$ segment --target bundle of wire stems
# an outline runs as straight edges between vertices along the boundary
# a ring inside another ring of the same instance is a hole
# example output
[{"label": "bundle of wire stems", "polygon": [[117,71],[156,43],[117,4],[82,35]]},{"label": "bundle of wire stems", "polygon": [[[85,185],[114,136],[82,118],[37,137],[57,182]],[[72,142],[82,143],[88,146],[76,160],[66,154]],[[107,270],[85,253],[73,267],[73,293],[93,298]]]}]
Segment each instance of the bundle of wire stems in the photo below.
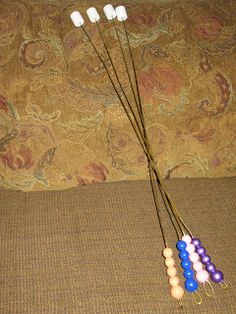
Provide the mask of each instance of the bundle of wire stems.
[{"label": "bundle of wire stems", "polygon": [[[114,17],[109,18],[105,11],[105,13],[114,30],[115,38],[117,40],[131,91],[132,99],[129,99],[123,86],[113,59],[110,52],[99,21],[99,16],[95,8],[88,9],[87,13],[91,22],[94,23],[102,43],[105,54],[100,52],[96,47],[89,33],[84,26],[84,21],[79,12],[75,12],[79,21],[77,26],[81,28],[93,48],[95,53],[102,64],[106,72],[112,87],[120,103],[124,110],[142,149],[146,157],[148,166],[148,172],[155,208],[165,249],[163,250],[163,254],[166,259],[165,263],[168,269],[168,258],[172,259],[173,251],[168,247],[167,242],[166,233],[163,222],[163,217],[160,212],[159,199],[160,198],[175,231],[178,240],[177,247],[180,252],[180,257],[182,261],[186,260],[189,256],[182,258],[183,254],[188,254],[185,249],[188,244],[204,250],[202,255],[197,253],[198,257],[204,258],[205,248],[200,246],[200,240],[194,237],[191,231],[182,218],[179,211],[168,193],[165,182],[161,175],[149,141],[146,123],[143,111],[143,106],[140,93],[136,66],[134,56],[131,47],[129,33],[125,21],[127,17],[125,9],[121,6],[116,9],[121,8],[121,18],[124,10],[124,18],[118,19],[123,28],[125,43],[122,42],[120,31],[117,26]],[[223,273],[213,268],[209,273],[217,272],[212,280],[220,284],[224,288],[228,287],[223,281]],[[184,287],[193,294],[194,301],[199,304],[203,301],[197,290],[197,282],[195,287]],[[213,292],[213,288],[207,278],[202,281],[198,279],[198,281],[204,283],[204,288],[207,295],[211,296]],[[182,307],[182,295],[179,299],[177,294],[173,292],[172,296],[178,300]],[[206,290],[205,283],[209,283],[210,291]],[[209,261],[203,262],[202,266],[210,263],[210,256]],[[180,288],[177,280],[172,286],[177,286]],[[110,5],[106,5],[111,7],[111,13],[115,9]],[[197,243],[193,245],[191,241]],[[187,268],[181,264],[184,269]],[[167,273],[171,278],[176,275],[171,276]],[[189,276],[184,278],[189,278],[193,281]],[[191,264],[188,268],[191,269]],[[203,272],[207,273],[204,269]]]},{"label": "bundle of wire stems", "polygon": [[[125,21],[122,21],[123,27],[125,33],[126,43],[128,47],[130,60],[131,60],[132,72],[129,70],[128,63],[118,30],[114,20],[112,20],[113,25],[124,64],[132,93],[133,98],[133,102],[129,99],[123,87],[113,60],[102,32],[99,22],[95,23],[98,32],[103,44],[104,49],[106,53],[116,79],[116,83],[113,79],[109,69],[109,64],[105,63],[107,59],[97,49],[91,37],[84,26],[81,27],[85,35],[92,46],[97,56],[104,67],[110,82],[124,110],[135,133],[143,151],[147,159],[150,184],[151,184],[153,198],[164,244],[167,248],[167,241],[158,204],[157,192],[159,191],[166,210],[171,220],[171,222],[176,232],[178,239],[181,239],[181,236],[187,233],[193,236],[190,230],[187,226],[174,203],[171,199],[166,187],[165,183],[160,173],[155,160],[148,137],[146,125],[143,112],[143,107],[140,94],[134,57],[132,51],[128,32]],[[133,75],[133,81],[131,76],[131,75]]]}]

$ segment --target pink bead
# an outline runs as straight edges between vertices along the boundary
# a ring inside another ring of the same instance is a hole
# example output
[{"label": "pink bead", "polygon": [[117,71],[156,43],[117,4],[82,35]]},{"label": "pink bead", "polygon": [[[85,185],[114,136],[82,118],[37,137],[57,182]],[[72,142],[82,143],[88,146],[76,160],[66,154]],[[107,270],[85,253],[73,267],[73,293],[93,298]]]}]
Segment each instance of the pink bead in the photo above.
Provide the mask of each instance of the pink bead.
[{"label": "pink bead", "polygon": [[193,264],[193,269],[197,272],[203,269],[203,264],[199,261],[195,262]]},{"label": "pink bead", "polygon": [[187,245],[191,243],[192,239],[189,235],[184,235],[182,238],[183,241],[187,243]]},{"label": "pink bead", "polygon": [[196,277],[198,281],[198,282],[203,283],[209,280],[209,273],[205,270],[203,269],[201,270],[196,273]]},{"label": "pink bead", "polygon": [[191,253],[189,257],[190,261],[192,261],[192,263],[194,263],[198,261],[199,261],[200,257],[199,256],[196,252],[192,252],[194,253]]},{"label": "pink bead", "polygon": [[192,244],[188,244],[186,249],[188,252],[190,254],[194,252],[195,252],[195,246]]}]

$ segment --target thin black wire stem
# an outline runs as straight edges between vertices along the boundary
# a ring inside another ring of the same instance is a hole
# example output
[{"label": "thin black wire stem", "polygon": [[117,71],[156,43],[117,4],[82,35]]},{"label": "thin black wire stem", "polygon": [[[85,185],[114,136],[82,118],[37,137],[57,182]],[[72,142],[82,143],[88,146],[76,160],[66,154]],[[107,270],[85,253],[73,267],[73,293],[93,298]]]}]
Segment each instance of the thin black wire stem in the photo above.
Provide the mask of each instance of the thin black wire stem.
[{"label": "thin black wire stem", "polygon": [[[149,151],[150,151],[150,147],[146,133],[145,122],[143,113],[142,109],[142,105],[139,88],[136,69],[133,55],[131,47],[127,29],[126,26],[125,21],[123,21],[124,31],[125,31],[126,39],[128,46],[131,60],[132,64],[135,81],[136,87],[139,103],[140,110],[142,117],[141,121],[143,129],[144,135],[144,137],[148,146]],[[157,180],[160,184],[162,189],[164,190],[164,194],[165,202],[168,202],[168,204],[181,230],[180,223],[182,224],[182,225],[191,236],[192,234],[190,230],[185,223],[179,213],[177,209],[172,202],[167,191],[166,190],[164,183],[161,178],[161,176],[156,167],[154,167],[154,170],[155,176]],[[154,164],[155,164],[154,158],[153,160]],[[183,230],[182,233],[184,233]]]},{"label": "thin black wire stem", "polygon": [[[139,139],[138,135],[134,126],[127,110],[123,102],[113,81],[106,65],[100,54],[94,44],[89,35],[83,26],[82,27],[82,28],[85,34],[92,46],[103,65],[108,75],[110,81],[123,107],[124,108],[127,115],[128,116],[133,128],[135,131],[136,135]],[[159,211],[158,210],[158,206],[155,194],[154,186],[152,181],[150,181],[151,183],[153,196],[156,209],[158,218],[159,224],[160,225],[164,243],[165,246],[167,246],[166,240],[165,238],[161,220],[160,219]],[[142,144],[142,147],[147,158],[148,164],[150,170],[150,157],[148,153],[148,151],[146,151],[146,146],[144,143],[144,147]],[[116,74],[117,78],[118,76],[114,66],[112,59],[109,57],[111,64],[113,64],[113,69]],[[137,122],[136,122],[138,129],[139,127],[139,126]],[[140,128],[140,133],[142,137],[142,135],[141,130]],[[121,85],[120,83],[121,90],[123,90]],[[108,56],[110,56],[108,49]],[[151,176],[149,180],[152,180]],[[117,82],[120,79],[118,78]],[[104,39],[103,42],[105,44]],[[142,143],[140,140],[140,144]]]},{"label": "thin black wire stem", "polygon": [[183,230],[178,220],[171,209],[170,205],[169,204],[167,199],[166,198],[165,192],[163,190],[161,185],[156,177],[155,173],[155,169],[152,168],[153,170],[154,175],[156,180],[155,181],[156,184],[162,197],[163,202],[165,206],[165,208],[167,212],[173,226],[176,232],[178,240],[179,238],[180,240],[182,233],[183,235]]},{"label": "thin black wire stem", "polygon": [[99,52],[95,46],[92,40],[86,30],[82,25],[81,27],[90,43],[92,46],[99,59],[103,65],[105,69],[111,83],[115,92],[127,115],[133,129],[138,139],[143,150],[146,155],[148,155],[148,153],[141,139],[140,138],[139,134],[136,129],[134,125],[131,117],[116,87],[114,82],[106,65]]},{"label": "thin black wire stem", "polygon": [[125,21],[122,22],[125,32],[126,39],[128,46],[129,52],[132,64],[133,71],[134,75],[136,88],[138,99],[139,106],[139,110],[142,116],[142,122],[144,125],[144,117],[142,107],[141,99],[140,94],[138,81],[137,76],[136,68],[132,51],[128,34]]},{"label": "thin black wire stem", "polygon": [[[154,181],[161,195],[162,199],[163,202],[167,213],[173,226],[176,233],[177,239],[181,239],[182,231],[181,227],[178,223],[178,222],[175,218],[175,217],[172,212],[163,196],[163,189],[162,191],[161,187],[160,183],[159,185],[157,180],[155,180],[155,175],[154,177]],[[154,170],[150,164],[150,166],[154,176]]]},{"label": "thin black wire stem", "polygon": [[[138,111],[138,115],[140,119],[141,124],[141,128],[137,120],[136,116],[120,82],[114,63],[110,54],[98,23],[96,23],[97,28],[103,43],[105,49],[111,64],[116,77],[118,83],[125,97],[132,114],[136,123],[136,125],[141,135],[144,142],[144,145],[148,154],[146,154],[147,159],[151,164],[153,169],[153,165],[154,161],[152,157],[150,155],[149,145],[147,139],[146,131],[143,119],[143,115],[142,110],[140,96],[138,89],[138,84],[137,86],[136,84],[139,97],[139,105],[138,103],[135,96],[134,89],[132,89],[132,83],[124,53],[123,48],[120,41],[120,45],[124,61],[131,86],[131,87],[135,101]],[[174,228],[176,231],[178,239],[179,235],[175,225],[169,212],[168,203],[162,190],[161,187],[158,186],[160,190],[163,202],[170,217]],[[133,59],[131,48],[129,44],[130,53],[131,51],[132,61]],[[119,36],[117,31],[116,29],[116,33],[119,41]],[[177,223],[180,229],[181,232],[182,230],[180,226],[177,221]],[[137,85],[137,74],[136,76],[135,74],[136,83]],[[136,75],[135,67],[134,68],[134,69]],[[174,216],[176,220],[178,219]],[[134,62],[133,60],[133,64],[134,66]]]},{"label": "thin black wire stem", "polygon": [[[93,43],[89,35],[83,26],[82,27],[82,28],[86,36],[91,44],[99,59],[103,65],[108,75],[110,81],[123,107],[126,113],[138,139],[145,154],[147,158],[149,167],[151,167],[154,171],[156,167],[153,167],[153,159],[150,155],[148,148],[148,146],[146,140],[146,135],[142,134],[142,131],[144,132],[146,131],[142,119],[143,116],[140,111],[139,117],[141,122],[142,128],[142,130],[141,129],[136,118],[131,106],[125,93],[123,90],[122,86],[119,82],[119,79],[115,68],[112,59],[106,46],[105,42],[101,33],[101,30],[100,32],[101,38],[102,36],[104,46],[108,53],[108,56],[112,65],[114,73],[118,79],[117,80],[120,86],[121,90],[126,97],[127,102],[135,120],[139,133],[137,131],[125,105],[117,89],[108,69],[104,61],[99,52]],[[171,221],[174,227],[178,237],[179,237],[178,232],[175,225],[171,219]],[[163,200],[165,207],[167,206],[167,202],[166,201],[163,197],[163,193],[161,193]],[[153,192],[154,202],[155,200],[155,206],[157,206],[155,195]],[[160,192],[162,191],[161,186],[158,185]],[[166,209],[167,211],[169,215],[170,215],[170,214],[167,208]],[[140,139],[139,134],[141,135],[142,140]],[[155,176],[156,176],[155,170],[154,172]],[[158,178],[158,182],[160,183],[160,181]],[[157,211],[159,209],[156,207]],[[96,24],[98,27],[99,28],[98,24]],[[137,106],[139,105],[136,102]],[[152,186],[153,188],[153,184],[152,182]],[[144,143],[142,141],[143,139]],[[160,220],[159,223],[161,223]],[[159,215],[158,218],[159,220]],[[172,218],[171,216],[169,217]],[[162,230],[163,232],[163,227]]]},{"label": "thin black wire stem", "polygon": [[[144,118],[142,112],[141,102],[137,83],[136,85],[137,95],[139,95],[139,99],[137,99],[135,93],[134,88],[128,66],[124,51],[117,28],[113,18],[112,23],[113,21],[113,26],[115,30],[116,36],[118,40],[119,44],[126,70],[132,92],[137,109],[139,118],[140,118],[142,130],[144,134],[143,135],[146,143],[147,151],[148,149],[148,141],[146,133]],[[176,232],[177,236],[177,238],[180,238],[179,233],[175,224],[172,217],[168,207],[169,205],[166,199],[162,190],[159,185],[158,183],[157,185],[160,192],[165,206],[172,223]],[[132,51],[130,46],[129,44],[129,49],[131,58],[133,61],[133,58]],[[177,224],[180,230],[180,232],[182,232],[181,228],[177,220]],[[134,77],[136,78],[136,72],[134,67],[134,73],[135,73]],[[152,169],[153,172],[153,167],[150,165]],[[149,158],[147,162],[150,162]]]},{"label": "thin black wire stem", "polygon": [[112,67],[114,73],[119,86],[125,98],[129,108],[131,112],[136,123],[136,124],[141,136],[143,136],[142,135],[139,123],[137,119],[136,115],[133,110],[132,106],[126,94],[118,76],[118,74],[114,65],[114,63],[111,56],[105,41],[102,33],[100,27],[99,23],[95,23],[100,36],[104,46],[105,50],[107,54]]},{"label": "thin black wire stem", "polygon": [[150,183],[152,191],[154,202],[158,219],[159,225],[161,231],[163,242],[164,242],[164,246],[166,247],[168,246],[166,240],[163,226],[162,221],[160,214],[160,212],[158,206],[158,202],[156,196],[153,180],[153,176],[151,166],[149,162],[148,163],[148,167]]},{"label": "thin black wire stem", "polygon": [[[140,105],[139,107],[137,102],[136,101],[137,109],[141,108],[138,111],[138,115],[140,119],[141,123],[141,128],[136,118],[135,114],[129,101],[120,82],[116,69],[111,56],[108,49],[105,41],[102,34],[100,27],[98,23],[96,23],[97,27],[105,49],[112,66],[114,72],[118,83],[125,97],[129,107],[131,111],[137,126],[139,130],[144,142],[144,146],[145,146],[148,153],[148,157],[146,154],[147,160],[147,161],[153,163],[153,160],[150,155],[149,152],[146,132],[144,123],[143,118],[142,110],[140,96],[139,97],[139,101]],[[120,44],[122,53],[128,76],[130,80],[131,87],[132,89],[132,82],[130,77],[128,68],[127,64],[123,50],[121,43]],[[169,215],[168,203],[163,192],[161,188],[160,189],[162,199],[168,213]],[[116,29],[116,33],[119,41],[119,36],[117,31]],[[135,94],[133,94],[133,95],[135,99],[136,100]],[[176,231],[178,236],[179,239],[178,231]],[[174,228],[176,229],[175,225],[173,224]],[[144,134],[141,134],[143,130]],[[171,220],[172,222],[172,218],[170,215]],[[139,96],[139,91],[138,94]]]},{"label": "thin black wire stem", "polygon": [[114,29],[115,29],[116,36],[119,43],[119,45],[123,59],[125,66],[128,78],[132,91],[134,98],[134,100],[137,105],[137,106],[139,110],[138,102],[138,98],[137,100],[133,84],[131,78],[130,72],[129,71],[128,64],[126,60],[125,54],[121,41],[120,36],[117,29],[114,19],[112,21]]},{"label": "thin black wire stem", "polygon": [[[128,33],[126,26],[125,21],[123,21],[123,25],[125,32],[126,39],[128,46],[130,57],[132,64],[133,72],[135,81],[137,96],[138,94],[138,99],[139,107],[136,101],[136,103],[139,110],[138,110],[141,117],[140,118],[144,135],[144,137],[146,144],[147,148],[150,153],[151,148],[149,143],[145,125],[145,119],[143,114],[141,98],[140,94],[136,68],[132,51],[129,38]],[[170,202],[168,201],[166,197],[165,192],[163,194],[162,186],[159,188],[162,196],[162,198],[169,215],[170,216],[168,207],[170,207],[171,212],[172,211]],[[153,170],[159,187],[159,184],[162,185],[162,184],[156,171],[155,167],[153,167]],[[182,233],[183,233],[183,231],[178,220],[174,215],[176,221],[178,226]],[[155,163],[154,158],[151,159],[153,159],[153,163]],[[152,156],[152,153],[149,154]],[[127,64],[126,59],[125,62]]]}]

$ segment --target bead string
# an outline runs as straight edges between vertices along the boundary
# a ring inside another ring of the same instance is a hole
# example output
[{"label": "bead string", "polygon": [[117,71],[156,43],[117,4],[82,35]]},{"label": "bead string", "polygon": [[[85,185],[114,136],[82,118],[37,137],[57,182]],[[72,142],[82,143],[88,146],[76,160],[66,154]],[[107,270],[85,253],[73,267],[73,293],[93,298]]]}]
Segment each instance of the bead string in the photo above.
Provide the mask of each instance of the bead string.
[{"label": "bead string", "polygon": [[[158,189],[160,193],[162,201],[178,238],[177,247],[180,252],[181,265],[184,270],[185,284],[185,289],[192,294],[194,301],[199,304],[203,301],[198,291],[198,282],[204,284],[205,293],[210,297],[214,290],[209,281],[210,276],[214,282],[219,283],[224,288],[228,287],[223,280],[223,275],[221,271],[215,269],[214,263],[212,264],[209,256],[205,254],[205,249],[199,245],[200,240],[194,238],[192,233],[181,216],[178,209],[171,199],[167,190],[166,185],[160,173],[155,160],[147,134],[147,132],[139,89],[136,69],[125,21],[121,19],[123,26],[132,66],[133,77],[135,84],[133,84],[127,61],[118,31],[113,18],[108,20],[112,20],[116,36],[120,47],[121,53],[131,89],[133,95],[136,112],[134,110],[128,98],[120,81],[118,74],[102,33],[98,20],[99,20],[99,16],[95,8],[90,8],[87,12],[92,10],[98,17],[98,19],[93,22],[96,26],[109,60],[119,88],[117,88],[103,56],[96,48],[90,36],[83,25],[83,19],[80,15],[80,25],[85,35],[92,46],[98,58],[104,67],[113,88],[127,116],[147,159],[149,177],[154,203],[159,224],[164,245],[163,255],[165,258],[165,264],[167,268],[167,274],[169,277],[169,283],[171,287],[171,293],[172,297],[178,300],[182,307],[182,298],[184,294],[184,290],[179,284],[180,280],[176,275],[177,273],[173,256],[173,251],[168,247],[164,230],[162,219],[160,212],[158,199],[156,194]],[[193,269],[196,273],[196,278],[195,280]],[[210,290],[206,289],[209,284]],[[202,269],[205,265],[206,269]]]},{"label": "bead string", "polygon": [[[142,147],[147,157],[148,163],[149,175],[152,191],[155,206],[159,224],[164,244],[165,248],[168,248],[166,238],[164,232],[163,224],[161,220],[160,213],[158,207],[158,203],[157,198],[155,192],[154,183],[154,179],[153,175],[157,175],[153,168],[153,159],[150,155],[150,153],[148,149],[149,145],[147,143],[147,137],[142,132],[138,122],[132,110],[131,111],[133,117],[136,122],[136,126],[134,125],[132,120],[128,113],[128,112],[122,99],[119,94],[114,82],[104,61],[101,55],[96,48],[91,39],[85,28],[82,26],[83,31],[94,49],[96,53],[103,65],[108,75],[110,81],[121,103],[127,114],[130,118],[129,119],[134,130],[138,138],[141,142],[139,135],[141,134],[141,137],[144,142],[144,147]],[[184,290],[179,284],[177,285],[172,278],[169,282],[171,286],[171,296],[179,301],[180,306],[182,306],[181,300],[184,294]],[[180,237],[179,231],[177,228],[169,211],[168,208],[166,209],[170,217],[173,225],[176,231],[178,238]],[[107,47],[105,49],[108,54],[108,58],[109,58],[113,68],[113,71],[116,71]],[[164,196],[163,195],[163,191],[160,184],[158,186],[158,187],[163,199],[165,206],[167,207]],[[144,125],[143,116],[139,114],[139,117],[142,122],[144,132],[146,134],[146,130]],[[97,23],[96,24],[100,35],[102,38],[102,33]],[[121,91],[124,93],[122,85],[118,82]],[[131,105],[128,101],[128,97],[127,100],[128,106],[130,110]],[[104,47],[106,45],[104,39],[103,40]],[[182,232],[180,225],[179,227],[181,232]],[[117,72],[116,77],[118,77]],[[159,182],[160,181],[158,177]]]}]

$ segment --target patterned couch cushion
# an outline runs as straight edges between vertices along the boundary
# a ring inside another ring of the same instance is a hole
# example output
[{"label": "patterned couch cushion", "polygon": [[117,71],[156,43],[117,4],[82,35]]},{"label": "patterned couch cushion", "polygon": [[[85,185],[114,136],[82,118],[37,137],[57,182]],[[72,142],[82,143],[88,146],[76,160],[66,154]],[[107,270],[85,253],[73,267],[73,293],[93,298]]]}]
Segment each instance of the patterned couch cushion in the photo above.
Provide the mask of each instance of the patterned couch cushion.
[{"label": "patterned couch cushion", "polygon": [[[90,1],[53,1],[14,0],[0,2],[0,185],[10,188],[28,190],[62,189],[97,182],[145,179],[147,174],[145,157],[102,67],[82,31],[73,27],[69,17],[71,12],[79,9],[84,16],[87,8],[91,5]],[[203,1],[126,1],[129,17],[127,24],[136,61],[144,112],[152,148],[164,177],[202,177],[232,176],[236,174],[236,125],[234,88],[235,82],[235,61],[236,27],[234,13],[236,9],[235,2],[219,0]],[[102,17],[101,27],[127,93],[132,98],[113,26]],[[104,53],[96,28],[87,21],[85,25],[97,47]],[[101,11],[106,1],[94,1],[95,6]],[[122,25],[117,24],[122,41],[126,43]],[[121,4],[115,0],[114,5]]]}]

